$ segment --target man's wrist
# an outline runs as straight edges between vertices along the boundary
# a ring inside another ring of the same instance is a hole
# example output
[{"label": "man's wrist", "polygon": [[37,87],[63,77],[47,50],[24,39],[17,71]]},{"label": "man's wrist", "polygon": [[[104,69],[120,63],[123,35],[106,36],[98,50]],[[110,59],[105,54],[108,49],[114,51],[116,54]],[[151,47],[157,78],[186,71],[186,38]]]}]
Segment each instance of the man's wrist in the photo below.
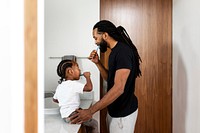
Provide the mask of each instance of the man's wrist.
[{"label": "man's wrist", "polygon": [[98,65],[96,66],[101,65],[101,63],[99,59],[97,63],[94,64]]},{"label": "man's wrist", "polygon": [[90,108],[88,109],[91,115],[93,115],[95,112],[91,109],[93,108]]}]

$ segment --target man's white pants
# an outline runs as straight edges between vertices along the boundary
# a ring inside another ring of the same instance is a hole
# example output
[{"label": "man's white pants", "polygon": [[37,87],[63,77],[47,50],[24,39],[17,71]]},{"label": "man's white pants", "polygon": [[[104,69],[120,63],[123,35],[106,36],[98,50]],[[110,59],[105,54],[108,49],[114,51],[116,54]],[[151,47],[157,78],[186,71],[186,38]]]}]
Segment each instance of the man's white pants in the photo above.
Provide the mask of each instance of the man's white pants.
[{"label": "man's white pants", "polygon": [[134,133],[135,125],[137,119],[138,111],[137,109],[136,111],[129,115],[125,117],[114,118],[109,115],[108,113],[107,116],[107,125],[109,132],[110,133]]}]

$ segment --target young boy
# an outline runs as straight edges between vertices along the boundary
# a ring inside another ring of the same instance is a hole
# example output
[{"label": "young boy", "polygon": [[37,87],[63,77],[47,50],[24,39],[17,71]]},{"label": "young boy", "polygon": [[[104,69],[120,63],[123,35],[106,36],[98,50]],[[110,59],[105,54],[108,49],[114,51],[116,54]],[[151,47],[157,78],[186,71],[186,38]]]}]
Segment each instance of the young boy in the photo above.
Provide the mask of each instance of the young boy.
[{"label": "young boy", "polygon": [[[59,77],[61,77],[59,84],[56,89],[56,91],[53,98],[53,101],[59,103],[61,116],[64,120],[64,121],[68,123],[70,122],[69,118],[72,114],[76,113],[75,109],[79,109],[80,104],[80,100],[79,93],[83,93],[83,91],[91,91],[93,86],[90,77],[90,72],[84,72],[83,75],[86,79],[86,84],[83,84],[77,81],[80,79],[81,72],[78,65],[75,61],[69,60],[62,60],[57,67],[57,73]],[[86,122],[83,123],[84,126],[89,127],[85,129],[87,130],[88,129],[92,130],[88,132],[97,133],[98,133],[98,125],[96,120],[92,119],[91,119]]]}]

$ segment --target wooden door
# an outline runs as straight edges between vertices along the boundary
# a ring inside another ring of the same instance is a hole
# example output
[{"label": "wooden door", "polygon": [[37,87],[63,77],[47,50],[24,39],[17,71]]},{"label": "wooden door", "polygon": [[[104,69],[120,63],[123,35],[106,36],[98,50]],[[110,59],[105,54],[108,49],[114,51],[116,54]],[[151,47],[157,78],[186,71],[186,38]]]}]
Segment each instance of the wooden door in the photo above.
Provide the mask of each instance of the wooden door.
[{"label": "wooden door", "polygon": [[[136,46],[142,59],[141,70],[142,68],[142,77],[138,78],[136,82],[136,94],[139,101],[139,105],[138,120],[137,120],[135,133],[172,133],[172,0],[100,0],[100,20],[106,19],[111,21],[117,26],[122,25],[126,29],[130,36],[133,42]],[[101,113],[101,132],[106,133],[105,126],[105,109]],[[101,59],[105,66],[107,66],[107,56],[109,55],[109,51],[105,54],[101,54]]]}]

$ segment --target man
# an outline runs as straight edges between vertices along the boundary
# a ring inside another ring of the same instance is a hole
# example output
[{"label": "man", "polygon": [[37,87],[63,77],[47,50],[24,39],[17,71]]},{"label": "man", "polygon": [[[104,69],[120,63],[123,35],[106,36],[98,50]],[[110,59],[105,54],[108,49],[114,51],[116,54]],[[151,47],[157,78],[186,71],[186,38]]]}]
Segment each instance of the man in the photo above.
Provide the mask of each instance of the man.
[{"label": "man", "polygon": [[141,60],[136,48],[129,37],[125,29],[121,26],[117,27],[111,22],[106,20],[102,20],[95,24],[93,28],[93,37],[97,45],[100,46],[100,51],[105,52],[109,47],[111,50],[109,57],[109,67],[107,71],[100,61],[96,50],[93,50],[90,55],[89,58],[98,68],[100,72],[103,79],[107,81],[107,87],[108,92],[104,96],[104,97],[88,109],[82,110],[77,110],[77,114],[71,117],[72,123],[81,123],[91,118],[94,113],[106,107],[108,108],[108,114],[107,118],[109,127],[108,128],[110,133],[133,133],[137,117],[137,113],[138,103],[137,99],[134,93],[135,89],[135,79],[142,74],[139,67]]}]

